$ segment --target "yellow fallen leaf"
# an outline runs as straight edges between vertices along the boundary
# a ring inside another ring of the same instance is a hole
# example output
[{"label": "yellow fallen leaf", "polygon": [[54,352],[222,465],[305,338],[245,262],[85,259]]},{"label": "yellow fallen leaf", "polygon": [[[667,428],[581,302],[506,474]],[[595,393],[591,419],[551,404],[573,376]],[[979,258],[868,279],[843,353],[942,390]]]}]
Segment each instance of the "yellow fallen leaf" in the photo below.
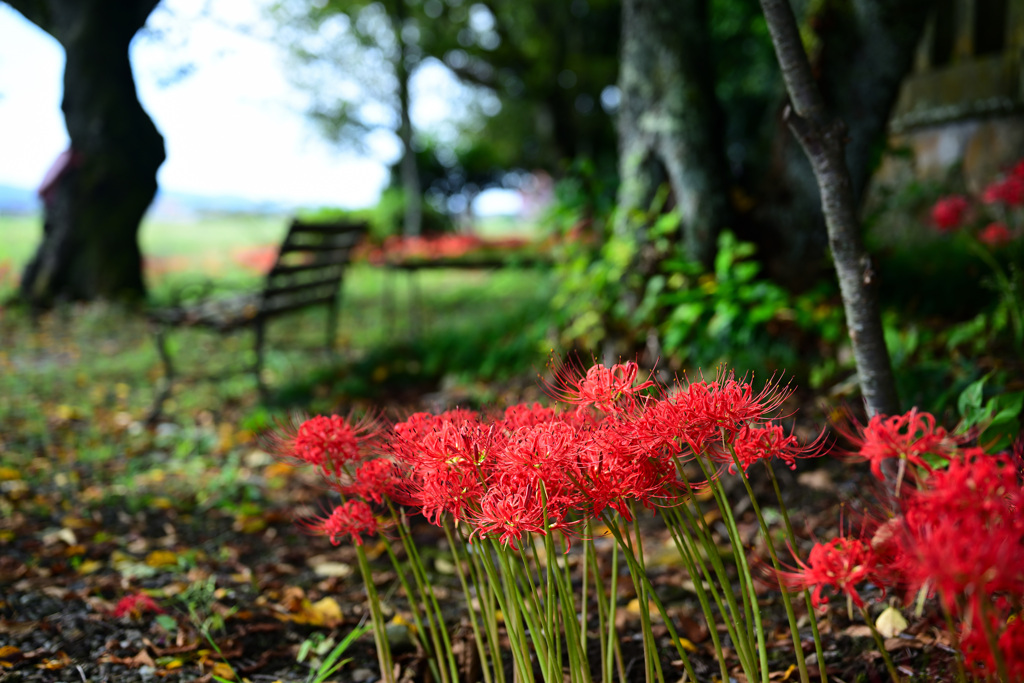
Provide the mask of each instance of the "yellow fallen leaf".
[{"label": "yellow fallen leaf", "polygon": [[[631,614],[638,615],[640,614],[640,604],[638,599],[634,598],[626,605],[626,611]],[[648,611],[652,618],[656,618],[659,614],[657,606],[654,602],[649,601],[648,606]]]},{"label": "yellow fallen leaf", "polygon": [[388,623],[387,626],[403,626],[407,628],[410,633],[415,634],[416,630],[415,624],[406,619],[403,615],[396,613]]},{"label": "yellow fallen leaf", "polygon": [[331,627],[335,626],[342,621],[342,614],[340,606],[334,598],[330,597],[326,597],[311,605],[310,611],[317,616],[315,625],[321,625]]},{"label": "yellow fallen leaf", "polygon": [[0,658],[5,658],[17,655],[21,653],[20,649],[14,646],[9,645],[0,646]]},{"label": "yellow fallen leaf", "polygon": [[236,673],[230,665],[224,662],[215,662],[212,667],[212,672],[213,676],[225,679],[232,680],[236,678]]},{"label": "yellow fallen leaf", "polygon": [[10,467],[0,466],[0,481],[13,481],[22,479],[20,471]]},{"label": "yellow fallen leaf", "polygon": [[77,571],[79,575],[88,575],[94,573],[102,568],[103,564],[99,561],[95,560],[85,560],[78,566]]},{"label": "yellow fallen leaf", "polygon": [[293,474],[296,468],[284,462],[274,462],[266,467],[264,470],[265,477],[269,479],[281,477],[287,477]]},{"label": "yellow fallen leaf", "polygon": [[696,653],[698,650],[697,646],[689,640],[679,636],[678,641],[681,647],[685,650],[692,653]]},{"label": "yellow fallen leaf", "polygon": [[178,555],[172,551],[166,550],[154,550],[149,553],[145,560],[145,564],[155,568],[169,566],[178,564]]},{"label": "yellow fallen leaf", "polygon": [[174,508],[174,504],[169,498],[165,497],[157,497],[153,499],[151,504],[156,508],[166,510]]},{"label": "yellow fallen leaf", "polygon": [[890,605],[879,616],[876,620],[875,625],[878,632],[885,638],[891,638],[900,634],[908,627],[908,623],[901,613],[898,609]]},{"label": "yellow fallen leaf", "polygon": [[82,414],[80,410],[74,407],[64,404],[57,406],[56,413],[58,418],[64,421],[68,421],[81,418]]}]

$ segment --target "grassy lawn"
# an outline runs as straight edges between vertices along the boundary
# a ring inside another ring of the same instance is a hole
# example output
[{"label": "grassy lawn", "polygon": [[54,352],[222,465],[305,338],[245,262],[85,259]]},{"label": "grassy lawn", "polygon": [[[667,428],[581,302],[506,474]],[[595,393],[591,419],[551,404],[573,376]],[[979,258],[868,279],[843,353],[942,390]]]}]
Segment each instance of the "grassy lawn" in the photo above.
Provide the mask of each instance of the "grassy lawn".
[{"label": "grassy lawn", "polygon": [[[174,330],[168,338],[179,377],[156,430],[143,424],[164,375],[149,326],[141,316],[102,304],[64,307],[44,316],[34,324],[19,308],[0,308],[0,462],[29,480],[65,487],[69,505],[121,494],[140,504],[158,493],[205,504],[234,501],[238,485],[224,483],[256,445],[254,434],[294,410],[325,412],[386,403],[407,389],[449,392],[455,400],[480,401],[473,393],[480,381],[534,375],[547,358],[548,277],[535,271],[393,273],[358,263],[349,269],[344,286],[336,359],[323,352],[326,311],[317,308],[271,322],[268,332],[266,378],[273,394],[267,404],[260,403],[251,374],[244,369],[253,362],[252,333],[222,336],[201,330]],[[287,219],[238,217],[188,223],[148,222],[141,234],[152,301],[167,301],[187,285],[210,281],[231,291],[259,286],[259,257],[279,242],[287,227]],[[31,218],[0,218],[0,264],[6,265],[7,279],[0,279],[0,301],[14,293],[15,279],[38,239],[39,227]],[[218,375],[217,381],[200,381],[199,375]]]}]

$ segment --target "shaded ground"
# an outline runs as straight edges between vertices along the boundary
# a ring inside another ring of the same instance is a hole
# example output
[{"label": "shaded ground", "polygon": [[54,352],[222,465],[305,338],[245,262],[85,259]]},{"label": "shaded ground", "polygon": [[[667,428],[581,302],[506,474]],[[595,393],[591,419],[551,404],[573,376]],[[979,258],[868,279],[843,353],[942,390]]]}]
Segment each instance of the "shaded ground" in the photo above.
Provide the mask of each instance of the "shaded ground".
[{"label": "shaded ground", "polygon": [[[251,445],[232,476],[255,491],[252,505],[208,505],[199,500],[153,496],[140,501],[117,491],[100,491],[88,486],[69,496],[70,484],[59,477],[50,484],[27,483],[13,468],[0,469],[0,506],[0,681],[210,681],[215,676],[267,681],[304,681],[310,669],[295,660],[304,643],[336,642],[364,618],[364,601],[352,549],[298,533],[293,517],[318,511],[320,491],[289,467],[275,462]],[[702,680],[713,681],[718,673],[696,599],[665,535],[654,520],[647,529],[647,552],[660,593],[665,597],[682,636],[693,642],[695,667]],[[838,499],[851,499],[870,484],[846,464],[821,460],[820,467],[784,480],[795,523],[810,535],[835,530]],[[886,679],[865,626],[839,615],[819,620],[827,641],[826,659],[830,676],[837,681]],[[925,681],[948,677],[948,644],[935,623],[923,619],[888,644],[903,672]],[[776,593],[766,584],[760,597],[777,680],[796,680],[789,630]],[[628,580],[620,581],[622,614],[618,627],[630,680],[643,680],[638,618],[628,605],[634,596]],[[417,537],[456,617],[458,591],[434,529],[420,524]],[[366,635],[347,654],[353,659],[332,680],[369,682],[378,678],[372,640]],[[398,628],[397,658],[404,680],[425,680],[422,659]],[[379,563],[375,581],[398,625],[405,623],[395,575]],[[121,597],[148,594],[165,613],[114,614]],[[678,680],[684,675],[662,625],[657,627],[667,679]],[[753,542],[757,533],[751,513],[739,506],[746,534]],[[752,554],[761,568],[769,566],[762,546]],[[814,659],[809,630],[804,635],[804,650]]]}]

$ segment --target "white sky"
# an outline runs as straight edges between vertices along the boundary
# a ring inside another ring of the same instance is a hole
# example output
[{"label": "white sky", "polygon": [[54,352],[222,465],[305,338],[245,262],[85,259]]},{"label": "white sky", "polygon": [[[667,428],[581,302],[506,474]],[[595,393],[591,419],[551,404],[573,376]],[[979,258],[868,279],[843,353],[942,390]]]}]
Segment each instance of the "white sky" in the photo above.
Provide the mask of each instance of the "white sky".
[{"label": "white sky", "polygon": [[[374,204],[386,180],[386,169],[380,161],[337,151],[321,139],[302,113],[305,96],[288,84],[283,71],[285,56],[277,47],[226,28],[207,17],[188,21],[186,34],[162,41],[146,40],[134,42],[131,55],[140,100],[164,137],[168,156],[157,177],[162,190],[208,195],[228,195],[262,201],[354,207]],[[56,156],[67,146],[68,140],[60,108],[64,54],[58,43],[8,6],[0,2],[0,183],[35,189]],[[417,124],[430,126],[445,118],[445,98],[453,96],[454,80],[437,67],[416,90],[425,94],[413,109]],[[226,23],[258,19],[258,2],[230,4],[240,15],[223,18]],[[161,87],[158,82],[177,66],[194,63],[197,71],[177,83]],[[195,17],[194,0],[164,0],[186,17]],[[378,159],[388,160],[396,148],[385,140],[373,146]]]}]

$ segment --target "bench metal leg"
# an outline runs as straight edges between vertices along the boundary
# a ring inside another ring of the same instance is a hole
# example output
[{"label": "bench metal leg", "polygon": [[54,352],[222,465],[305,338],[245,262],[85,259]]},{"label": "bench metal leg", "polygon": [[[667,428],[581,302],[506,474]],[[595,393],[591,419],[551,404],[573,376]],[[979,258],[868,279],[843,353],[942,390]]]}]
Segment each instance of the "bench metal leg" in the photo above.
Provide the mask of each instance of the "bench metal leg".
[{"label": "bench metal leg", "polygon": [[340,294],[336,294],[329,304],[326,335],[326,350],[333,358],[336,354],[336,343],[337,331],[340,309]]},{"label": "bench metal leg", "polygon": [[262,399],[266,399],[268,394],[266,386],[263,381],[264,350],[265,332],[265,320],[261,320],[256,324],[255,331],[255,349],[256,355],[255,374],[259,393]]},{"label": "bench metal leg", "polygon": [[162,412],[164,402],[170,397],[174,374],[174,370],[170,354],[167,348],[166,338],[167,330],[162,326],[158,326],[155,333],[155,342],[164,370],[164,376],[162,380],[162,385],[146,418],[146,424],[154,424]]}]

